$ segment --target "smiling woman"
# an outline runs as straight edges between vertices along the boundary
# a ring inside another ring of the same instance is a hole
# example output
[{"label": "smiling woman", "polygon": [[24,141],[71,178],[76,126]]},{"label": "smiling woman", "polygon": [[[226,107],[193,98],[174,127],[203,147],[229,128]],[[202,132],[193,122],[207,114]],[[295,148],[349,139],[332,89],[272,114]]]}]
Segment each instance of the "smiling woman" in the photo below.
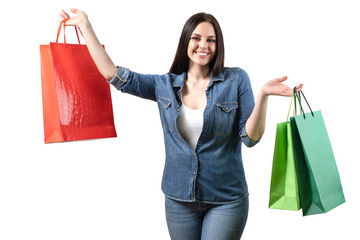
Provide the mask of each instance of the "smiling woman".
[{"label": "smiling woman", "polygon": [[210,74],[211,68],[209,67],[216,55],[216,34],[214,28],[212,24],[208,22],[202,22],[195,28],[192,34],[188,45],[187,52],[187,56],[189,60],[188,66],[187,77],[186,81],[183,88],[182,96],[183,104],[191,108],[196,109],[205,108],[206,103],[206,96],[205,92],[210,80]]},{"label": "smiling woman", "polygon": [[[165,141],[166,159],[162,183],[162,189],[165,195],[166,218],[170,235],[172,240],[185,239],[240,239],[247,221],[248,209],[248,192],[241,152],[243,142],[249,148],[258,143],[264,132],[268,95],[291,96],[291,88],[283,84],[287,77],[275,79],[265,84],[261,91],[255,104],[254,98],[249,78],[246,72],[240,68],[224,68],[224,43],[221,29],[216,19],[211,14],[199,13],[194,15],[185,23],[173,63],[168,74],[161,75],[139,74],[121,66],[116,67],[98,40],[85,13],[76,9],[70,10],[77,15],[68,20],[66,24],[80,27],[90,53],[99,70],[117,90],[157,102]],[[60,14],[62,20],[70,16],[62,10]],[[302,85],[299,85],[297,91],[301,90]]]}]

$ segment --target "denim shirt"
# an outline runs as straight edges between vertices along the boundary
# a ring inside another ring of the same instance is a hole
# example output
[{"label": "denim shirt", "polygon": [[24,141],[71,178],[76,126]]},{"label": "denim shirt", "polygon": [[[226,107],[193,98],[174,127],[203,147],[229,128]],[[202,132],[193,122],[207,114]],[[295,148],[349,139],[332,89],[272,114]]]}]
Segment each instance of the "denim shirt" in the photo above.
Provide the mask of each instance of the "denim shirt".
[{"label": "denim shirt", "polygon": [[109,81],[117,90],[157,102],[163,130],[166,154],[166,158],[162,181],[162,190],[166,196],[175,200],[187,202],[199,201],[209,203],[223,203],[235,201],[248,194],[241,153],[242,142],[250,148],[260,141],[255,142],[249,138],[245,129],[245,125],[254,107],[254,98],[249,78],[246,72],[239,68],[227,68],[221,73],[216,76],[211,76],[206,92],[207,104],[204,111],[203,128],[196,147],[195,152],[182,137],[177,127],[177,121],[182,103],[181,93],[186,77],[186,73],[179,75],[169,73],[162,75],[146,75],[133,72],[126,68],[118,67],[115,76]]}]

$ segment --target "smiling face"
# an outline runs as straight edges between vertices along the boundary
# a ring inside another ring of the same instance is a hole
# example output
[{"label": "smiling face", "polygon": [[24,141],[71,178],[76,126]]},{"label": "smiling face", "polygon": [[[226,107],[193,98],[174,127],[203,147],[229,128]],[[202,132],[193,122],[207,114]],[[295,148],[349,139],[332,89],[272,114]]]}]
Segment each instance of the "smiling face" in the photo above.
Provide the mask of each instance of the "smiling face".
[{"label": "smiling face", "polygon": [[212,24],[208,22],[203,22],[199,24],[194,30],[189,41],[187,53],[189,58],[189,67],[196,65],[203,67],[208,66],[213,59],[216,53],[216,36],[214,28]]}]

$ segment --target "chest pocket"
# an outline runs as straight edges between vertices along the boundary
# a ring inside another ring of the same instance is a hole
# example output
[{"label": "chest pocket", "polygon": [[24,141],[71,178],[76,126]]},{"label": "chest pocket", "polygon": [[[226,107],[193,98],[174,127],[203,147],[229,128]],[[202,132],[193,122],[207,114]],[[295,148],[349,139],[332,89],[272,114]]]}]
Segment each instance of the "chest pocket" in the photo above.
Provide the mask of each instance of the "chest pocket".
[{"label": "chest pocket", "polygon": [[167,128],[172,132],[174,131],[174,126],[173,115],[171,105],[172,105],[172,101],[169,99],[161,97],[159,97],[158,100],[160,115],[161,121],[163,126]]},{"label": "chest pocket", "polygon": [[226,137],[230,134],[233,128],[237,110],[238,106],[238,102],[230,102],[226,103],[215,103],[215,112],[214,129],[214,133],[220,136]]}]

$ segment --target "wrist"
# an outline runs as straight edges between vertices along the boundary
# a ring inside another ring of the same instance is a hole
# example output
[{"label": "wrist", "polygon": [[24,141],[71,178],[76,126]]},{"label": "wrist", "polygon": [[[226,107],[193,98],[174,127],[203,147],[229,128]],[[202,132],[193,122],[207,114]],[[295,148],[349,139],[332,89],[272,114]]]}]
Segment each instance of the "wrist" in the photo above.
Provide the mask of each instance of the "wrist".
[{"label": "wrist", "polygon": [[257,97],[262,98],[266,98],[270,95],[269,91],[264,87],[266,86],[262,87],[262,88],[259,93],[259,96]]},{"label": "wrist", "polygon": [[89,21],[87,17],[85,18],[80,20],[79,25],[78,23],[78,27],[82,30],[84,30],[90,27],[91,27],[90,21]]}]

